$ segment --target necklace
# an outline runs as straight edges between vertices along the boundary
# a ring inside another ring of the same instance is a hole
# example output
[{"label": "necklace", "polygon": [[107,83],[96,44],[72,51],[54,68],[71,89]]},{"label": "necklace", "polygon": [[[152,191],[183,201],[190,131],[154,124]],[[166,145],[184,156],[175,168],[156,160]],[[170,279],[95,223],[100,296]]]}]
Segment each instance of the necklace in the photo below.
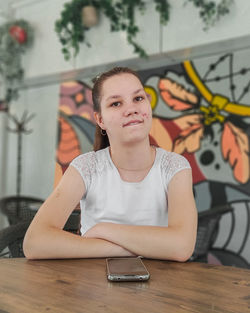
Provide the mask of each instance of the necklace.
[{"label": "necklace", "polygon": [[143,171],[151,167],[152,167],[152,166],[154,162],[153,161],[150,165],[144,168],[140,169],[127,169],[116,165],[116,167],[122,170],[131,171],[135,171],[140,172],[138,171]]}]

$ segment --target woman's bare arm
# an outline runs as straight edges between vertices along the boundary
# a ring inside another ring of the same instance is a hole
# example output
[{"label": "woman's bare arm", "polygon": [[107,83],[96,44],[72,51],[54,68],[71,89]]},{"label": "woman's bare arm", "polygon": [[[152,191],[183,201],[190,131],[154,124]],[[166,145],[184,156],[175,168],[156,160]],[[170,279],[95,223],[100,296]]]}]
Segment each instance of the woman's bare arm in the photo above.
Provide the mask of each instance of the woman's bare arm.
[{"label": "woman's bare arm", "polygon": [[30,259],[70,258],[108,257],[109,256],[129,256],[133,254],[116,244],[102,239],[85,238],[68,232],[63,230],[66,221],[85,193],[85,185],[80,175],[74,167],[70,166],[63,176],[59,184],[38,211],[29,228],[25,236],[23,246],[25,256]]},{"label": "woman's bare arm", "polygon": [[135,254],[150,258],[164,259],[180,261],[185,261],[189,259],[193,252],[196,240],[197,226],[197,212],[193,195],[192,186],[192,180],[191,171],[187,169],[179,172],[173,177],[168,187],[168,227],[148,226],[142,226],[122,225],[110,223],[101,223],[96,225],[86,233],[86,237],[93,238],[101,238],[110,241],[127,249]]}]

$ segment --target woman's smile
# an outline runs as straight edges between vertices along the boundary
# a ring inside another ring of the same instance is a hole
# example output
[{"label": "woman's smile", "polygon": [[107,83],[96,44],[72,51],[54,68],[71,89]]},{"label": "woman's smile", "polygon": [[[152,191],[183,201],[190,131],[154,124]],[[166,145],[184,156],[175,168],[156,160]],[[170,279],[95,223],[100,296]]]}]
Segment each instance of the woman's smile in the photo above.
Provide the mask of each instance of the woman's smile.
[{"label": "woman's smile", "polygon": [[143,123],[143,120],[132,120],[128,122],[124,124],[123,123],[123,127],[132,126],[138,125]]}]

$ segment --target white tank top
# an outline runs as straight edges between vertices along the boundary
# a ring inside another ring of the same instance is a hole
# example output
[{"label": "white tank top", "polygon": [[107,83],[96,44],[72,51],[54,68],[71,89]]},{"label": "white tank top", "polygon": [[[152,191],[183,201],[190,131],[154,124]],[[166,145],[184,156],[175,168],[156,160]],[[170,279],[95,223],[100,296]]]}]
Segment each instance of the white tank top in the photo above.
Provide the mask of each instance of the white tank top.
[{"label": "white tank top", "polygon": [[173,152],[168,152],[160,148],[156,148],[156,155],[154,163],[147,175],[141,182],[127,182],[122,180],[118,171],[111,159],[109,151],[109,147],[95,152],[88,152],[77,157],[69,164],[76,168],[80,174],[84,182],[86,188],[86,192],[80,202],[81,210],[81,233],[83,236],[85,232],[99,222],[109,222],[122,224],[139,225],[168,226],[168,212],[167,197],[168,185],[173,176],[181,170],[191,168],[188,161],[182,156]]}]

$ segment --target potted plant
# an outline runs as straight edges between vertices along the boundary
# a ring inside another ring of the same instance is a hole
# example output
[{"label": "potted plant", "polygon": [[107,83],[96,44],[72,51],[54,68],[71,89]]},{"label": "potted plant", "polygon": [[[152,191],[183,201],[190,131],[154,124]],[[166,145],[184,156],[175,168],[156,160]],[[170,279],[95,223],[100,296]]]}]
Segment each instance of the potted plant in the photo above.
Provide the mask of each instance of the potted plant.
[{"label": "potted plant", "polygon": [[82,22],[83,26],[87,27],[88,28],[95,26],[97,23],[98,25],[98,13],[96,8],[92,5],[88,5],[83,7],[81,12],[82,16]]},{"label": "potted plant", "polygon": [[[73,53],[74,58],[78,53],[80,48],[80,44],[85,43],[88,47],[90,44],[86,38],[86,34],[90,27],[96,23],[90,24],[85,23],[87,17],[81,16],[82,12],[85,8],[90,7],[98,12],[105,15],[110,20],[110,31],[125,31],[127,34],[127,41],[134,47],[134,51],[141,57],[147,57],[147,52],[134,40],[140,28],[135,24],[135,11],[138,10],[143,14],[146,7],[146,2],[142,0],[119,0],[115,1],[109,0],[72,0],[71,2],[65,3],[60,17],[55,23],[55,30],[62,45],[62,52],[66,60],[69,60]],[[229,8],[233,0],[220,0],[219,4],[216,1],[206,0],[185,0],[185,3],[191,2],[195,7],[199,9],[200,16],[205,25],[204,29],[206,30],[224,15],[229,12]],[[165,24],[168,22],[170,14],[170,5],[168,0],[154,0],[156,10],[159,14],[161,24]]]},{"label": "potted plant", "polygon": [[[110,20],[110,31],[125,31],[127,34],[127,40],[134,48],[136,53],[137,53],[142,57],[146,57],[146,52],[134,40],[135,37],[139,30],[138,26],[135,23],[134,13],[137,8],[142,14],[146,7],[145,1],[141,0],[132,1],[130,0],[119,0],[114,2],[102,0],[72,0],[72,1],[64,4],[60,19],[57,20],[55,24],[55,30],[59,37],[59,39],[62,45],[62,52],[66,60],[70,59],[72,50],[74,57],[78,54],[81,43],[85,43],[88,47],[90,44],[86,39],[86,33],[89,29],[82,19],[81,13],[84,8],[91,6],[95,8],[99,14],[103,14]],[[167,22],[168,18],[168,12],[169,6],[166,0],[154,0],[156,5],[156,9],[159,13],[161,18],[161,23]]]},{"label": "potted plant", "polygon": [[2,76],[5,88],[5,92],[4,99],[1,100],[3,106],[3,102],[5,106],[4,110],[8,111],[9,103],[14,99],[18,98],[18,88],[23,78],[24,72],[21,63],[21,57],[24,52],[30,47],[33,41],[33,30],[27,21],[23,20],[17,20],[10,22],[8,22],[0,26],[0,76]]}]

